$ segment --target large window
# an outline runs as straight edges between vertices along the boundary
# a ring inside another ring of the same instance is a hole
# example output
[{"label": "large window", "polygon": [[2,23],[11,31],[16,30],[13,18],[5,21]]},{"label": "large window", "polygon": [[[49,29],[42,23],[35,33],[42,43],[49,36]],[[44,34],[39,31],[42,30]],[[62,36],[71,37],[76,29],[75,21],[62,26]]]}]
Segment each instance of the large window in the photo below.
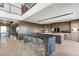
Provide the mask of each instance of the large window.
[{"label": "large window", "polygon": [[19,27],[16,27],[16,33],[20,32],[19,31]]},{"label": "large window", "polygon": [[6,34],[7,32],[7,27],[5,26],[1,26],[1,34]]}]

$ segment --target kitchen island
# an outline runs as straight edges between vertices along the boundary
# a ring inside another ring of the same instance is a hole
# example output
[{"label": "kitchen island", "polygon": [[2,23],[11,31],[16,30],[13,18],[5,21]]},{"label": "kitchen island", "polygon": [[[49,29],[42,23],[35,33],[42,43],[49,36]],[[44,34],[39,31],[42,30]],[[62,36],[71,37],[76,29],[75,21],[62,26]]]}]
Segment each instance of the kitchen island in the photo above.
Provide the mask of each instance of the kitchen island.
[{"label": "kitchen island", "polygon": [[41,33],[43,34],[47,34],[56,36],[56,43],[63,44],[64,40],[64,33]]},{"label": "kitchen island", "polygon": [[[56,40],[54,35],[48,34],[36,33],[32,33],[30,34],[26,34],[24,35],[24,39],[25,43],[29,43],[32,42],[33,44],[31,45],[34,45],[38,47],[38,46],[42,46],[43,44],[43,47],[42,48],[46,51],[44,52],[45,56],[49,56],[52,55],[55,50],[55,40]],[[29,40],[29,38],[30,38],[30,39]],[[39,48],[40,50],[40,47]],[[45,48],[44,49],[44,47],[45,47]]]}]

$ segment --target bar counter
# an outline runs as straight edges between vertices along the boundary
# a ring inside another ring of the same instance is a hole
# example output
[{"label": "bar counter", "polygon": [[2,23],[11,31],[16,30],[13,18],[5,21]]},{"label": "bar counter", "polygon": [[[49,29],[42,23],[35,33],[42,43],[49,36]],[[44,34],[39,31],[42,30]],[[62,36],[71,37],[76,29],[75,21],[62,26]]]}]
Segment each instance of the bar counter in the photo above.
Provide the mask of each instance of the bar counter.
[{"label": "bar counter", "polygon": [[[56,39],[54,35],[49,34],[37,33],[33,33],[29,34],[25,34],[24,37],[27,37],[25,38],[24,39],[24,41],[28,41],[26,40],[28,39],[27,36],[32,37],[31,39],[32,41],[33,36],[35,38],[40,38],[43,42],[45,45],[45,56],[49,56],[53,55],[53,53],[55,50],[55,41]],[[39,39],[35,39],[37,40]]]}]

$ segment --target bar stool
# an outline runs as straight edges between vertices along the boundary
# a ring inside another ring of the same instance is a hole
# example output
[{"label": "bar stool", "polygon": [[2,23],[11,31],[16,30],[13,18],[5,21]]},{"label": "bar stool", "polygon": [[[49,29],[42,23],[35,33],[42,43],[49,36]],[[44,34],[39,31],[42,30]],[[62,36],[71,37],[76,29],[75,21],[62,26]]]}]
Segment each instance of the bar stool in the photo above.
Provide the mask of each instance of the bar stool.
[{"label": "bar stool", "polygon": [[36,48],[36,38],[35,37],[31,37],[32,41],[32,46],[35,50]]}]

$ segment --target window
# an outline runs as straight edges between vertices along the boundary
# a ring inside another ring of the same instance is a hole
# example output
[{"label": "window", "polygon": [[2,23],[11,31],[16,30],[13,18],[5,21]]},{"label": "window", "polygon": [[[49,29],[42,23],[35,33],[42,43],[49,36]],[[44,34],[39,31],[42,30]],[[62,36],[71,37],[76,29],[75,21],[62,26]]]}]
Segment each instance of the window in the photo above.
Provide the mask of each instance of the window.
[{"label": "window", "polygon": [[19,31],[19,27],[16,27],[16,33],[20,32]]},{"label": "window", "polygon": [[1,34],[6,34],[7,30],[7,27],[5,26],[1,26]]}]

